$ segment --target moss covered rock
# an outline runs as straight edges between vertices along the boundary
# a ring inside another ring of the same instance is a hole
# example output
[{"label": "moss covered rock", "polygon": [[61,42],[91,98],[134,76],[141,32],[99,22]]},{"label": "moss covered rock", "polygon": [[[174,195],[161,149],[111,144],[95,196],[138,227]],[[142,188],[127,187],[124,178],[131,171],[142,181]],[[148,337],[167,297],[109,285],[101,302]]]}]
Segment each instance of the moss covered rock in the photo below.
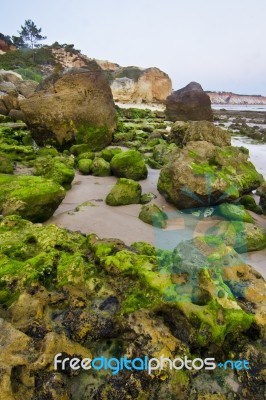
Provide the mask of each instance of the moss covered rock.
[{"label": "moss covered rock", "polygon": [[266,215],[266,182],[263,182],[261,186],[258,188],[257,193],[260,197],[260,203],[259,203],[262,208],[264,214]]},{"label": "moss covered rock", "polygon": [[120,178],[110,191],[105,200],[108,205],[112,206],[116,206],[132,204],[137,204],[140,202],[141,194],[141,185],[137,182],[133,180],[124,178]]},{"label": "moss covered rock", "polygon": [[100,152],[99,157],[100,157],[109,162],[110,162],[115,155],[120,153],[123,151],[119,148],[106,148]]},{"label": "moss covered rock", "polygon": [[156,227],[165,228],[166,226],[167,215],[156,205],[154,204],[148,204],[143,206],[142,207],[139,216],[140,219],[144,222],[148,224],[152,225]]},{"label": "moss covered rock", "polygon": [[229,220],[236,221],[240,221],[245,222],[252,223],[255,221],[254,220],[250,214],[245,210],[244,206],[226,203],[223,203],[217,207],[215,212],[219,215],[220,215]]},{"label": "moss covered rock", "polygon": [[14,166],[12,161],[4,154],[1,154],[0,152],[0,173],[8,174],[12,174]]},{"label": "moss covered rock", "polygon": [[90,159],[83,158],[85,159],[80,159],[78,162],[78,169],[82,174],[87,175],[92,171],[92,165],[93,161]]},{"label": "moss covered rock", "polygon": [[257,205],[255,200],[253,196],[251,195],[245,195],[240,198],[239,203],[245,207],[246,209],[254,212],[257,214],[262,214],[263,212],[261,207]]},{"label": "moss covered rock", "polygon": [[214,205],[227,201],[228,202],[236,200],[244,194],[250,192],[258,187],[263,180],[262,175],[258,173],[252,163],[248,161],[248,155],[244,153],[238,147],[225,147],[221,148],[207,142],[201,141],[196,142],[190,142],[182,150],[178,149],[172,152],[168,163],[162,168],[158,182],[158,190],[168,201],[174,204],[181,209]]},{"label": "moss covered rock", "polygon": [[40,222],[45,221],[50,218],[65,196],[65,191],[63,187],[51,180],[40,177],[3,175],[0,175],[0,212],[4,215],[16,214],[35,222]]},{"label": "moss covered rock", "polygon": [[130,179],[137,180],[145,179],[148,175],[148,171],[144,160],[139,152],[135,150],[130,150],[118,154],[113,157],[110,164],[111,165],[111,169],[114,175],[118,177],[122,177]]},{"label": "moss covered rock", "polygon": [[92,163],[91,168],[92,175],[97,176],[108,176],[112,173],[111,172],[110,164],[102,158],[95,158]]},{"label": "moss covered rock", "polygon": [[148,203],[157,197],[156,195],[150,192],[146,192],[148,193],[143,193],[145,194],[141,195],[140,203],[142,204],[146,204]]},{"label": "moss covered rock", "polygon": [[209,233],[221,237],[227,245],[232,247],[239,253],[245,253],[245,252],[261,250],[266,248],[266,235],[262,229],[251,223],[246,223],[242,221],[224,221],[217,224],[214,228],[210,229]]},{"label": "moss covered rock", "polygon": [[34,164],[34,174],[38,176],[42,176],[48,179],[52,179],[55,182],[69,189],[69,187],[74,178],[75,173],[74,168],[74,159],[70,157],[64,156],[57,156],[55,157],[49,156],[45,157],[37,157],[37,158]]},{"label": "moss covered rock", "polygon": [[207,121],[191,121],[185,122],[181,121],[177,121],[173,124],[168,140],[173,142],[180,146],[184,146],[191,141],[206,141],[218,146],[222,147],[226,146],[230,146],[231,142],[231,138],[230,133],[218,127],[211,122]]}]

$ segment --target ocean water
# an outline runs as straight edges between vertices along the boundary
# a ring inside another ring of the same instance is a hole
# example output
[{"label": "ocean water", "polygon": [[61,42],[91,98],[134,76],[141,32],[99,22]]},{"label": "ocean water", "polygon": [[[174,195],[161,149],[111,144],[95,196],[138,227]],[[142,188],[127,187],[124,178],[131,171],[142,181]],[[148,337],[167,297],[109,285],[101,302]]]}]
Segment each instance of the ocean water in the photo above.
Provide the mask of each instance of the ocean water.
[{"label": "ocean water", "polygon": [[217,110],[223,109],[227,110],[236,111],[249,111],[262,112],[266,112],[266,105],[242,105],[216,104],[212,104],[212,109]]}]

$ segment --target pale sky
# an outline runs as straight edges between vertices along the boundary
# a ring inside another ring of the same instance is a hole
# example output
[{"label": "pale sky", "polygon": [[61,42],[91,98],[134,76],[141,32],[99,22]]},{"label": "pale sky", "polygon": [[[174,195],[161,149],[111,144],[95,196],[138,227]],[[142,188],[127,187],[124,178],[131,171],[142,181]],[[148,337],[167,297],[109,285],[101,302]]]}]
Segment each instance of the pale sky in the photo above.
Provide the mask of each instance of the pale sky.
[{"label": "pale sky", "polygon": [[230,91],[241,94],[259,94],[266,95],[266,22],[266,0],[85,0],[14,0],[11,2],[5,1],[1,3],[0,32],[7,35],[15,35],[26,19],[32,19],[47,38],[46,43],[51,44],[56,41],[60,43],[71,43],[89,57],[112,61],[124,66],[134,65],[144,67],[157,67],[168,73],[172,80],[174,89],[178,89],[193,81],[199,82],[205,90],[222,91]]}]

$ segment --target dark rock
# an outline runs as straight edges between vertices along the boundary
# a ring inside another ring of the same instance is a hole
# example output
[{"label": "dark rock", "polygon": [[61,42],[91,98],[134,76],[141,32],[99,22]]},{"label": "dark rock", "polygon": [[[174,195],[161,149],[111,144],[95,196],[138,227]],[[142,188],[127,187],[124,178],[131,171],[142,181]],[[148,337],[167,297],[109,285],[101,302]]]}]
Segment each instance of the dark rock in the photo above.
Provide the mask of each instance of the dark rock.
[{"label": "dark rock", "polygon": [[213,120],[213,116],[211,108],[211,102],[209,97],[203,90],[200,84],[195,82],[191,82],[185,87],[179,90],[173,92],[166,100],[166,118],[172,121],[190,121],[188,120],[197,121],[204,120],[211,121]]}]

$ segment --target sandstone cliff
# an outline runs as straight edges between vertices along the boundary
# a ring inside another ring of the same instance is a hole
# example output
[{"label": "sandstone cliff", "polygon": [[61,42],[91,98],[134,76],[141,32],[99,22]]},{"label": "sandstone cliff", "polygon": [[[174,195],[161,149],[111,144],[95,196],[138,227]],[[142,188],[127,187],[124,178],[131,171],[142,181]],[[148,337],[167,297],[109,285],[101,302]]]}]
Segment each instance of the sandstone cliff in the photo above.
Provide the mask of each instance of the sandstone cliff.
[{"label": "sandstone cliff", "polygon": [[151,68],[143,69],[136,67],[127,67],[123,68],[121,67],[111,73],[109,78],[111,82],[111,89],[115,101],[132,103],[148,103],[165,102],[166,98],[172,93],[172,84],[171,80],[167,74],[157,68]]},{"label": "sandstone cliff", "polygon": [[242,105],[266,105],[266,98],[265,96],[255,95],[243,95],[235,94],[231,92],[206,92],[210,98],[212,104],[221,104]]}]

